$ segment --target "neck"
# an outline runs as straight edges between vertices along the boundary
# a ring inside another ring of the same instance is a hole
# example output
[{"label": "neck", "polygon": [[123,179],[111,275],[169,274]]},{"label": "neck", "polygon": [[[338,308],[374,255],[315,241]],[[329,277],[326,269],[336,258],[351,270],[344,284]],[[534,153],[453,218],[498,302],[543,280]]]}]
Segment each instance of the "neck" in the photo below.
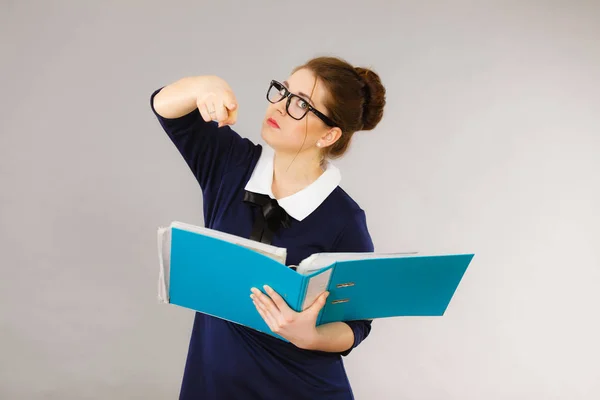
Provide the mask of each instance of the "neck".
[{"label": "neck", "polygon": [[298,154],[291,154],[280,152],[276,152],[274,158],[274,165],[272,191],[276,198],[281,198],[289,196],[303,189],[315,181],[324,172],[322,168],[320,154],[312,152],[302,152]]}]

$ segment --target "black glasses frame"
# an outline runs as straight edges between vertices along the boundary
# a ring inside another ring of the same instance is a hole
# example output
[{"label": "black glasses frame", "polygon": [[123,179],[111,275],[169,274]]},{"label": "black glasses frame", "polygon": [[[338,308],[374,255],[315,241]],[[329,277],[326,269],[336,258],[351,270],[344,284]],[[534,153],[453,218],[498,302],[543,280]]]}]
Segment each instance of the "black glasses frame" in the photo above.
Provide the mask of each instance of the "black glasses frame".
[{"label": "black glasses frame", "polygon": [[[267,95],[266,96],[268,101],[273,104],[277,103],[287,98],[286,105],[286,111],[288,115],[294,119],[299,120],[303,119],[307,115],[309,111],[312,112],[319,118],[327,125],[331,127],[335,127],[337,125],[331,119],[315,108],[308,102],[308,100],[298,95],[292,93],[281,83],[275,80],[272,80],[267,91]],[[306,103],[308,107],[302,117],[298,118],[292,116],[289,112],[289,106],[293,97],[300,99]],[[272,87],[275,87],[280,93],[283,89],[283,95],[280,100],[274,101],[269,100],[269,93]]]}]

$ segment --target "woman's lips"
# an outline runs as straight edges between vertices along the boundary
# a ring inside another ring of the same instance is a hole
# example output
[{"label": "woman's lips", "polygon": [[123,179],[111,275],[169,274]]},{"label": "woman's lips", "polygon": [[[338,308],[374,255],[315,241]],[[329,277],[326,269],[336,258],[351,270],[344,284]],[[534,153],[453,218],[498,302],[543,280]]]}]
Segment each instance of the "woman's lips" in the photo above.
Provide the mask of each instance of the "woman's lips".
[{"label": "woman's lips", "polygon": [[278,129],[280,128],[276,121],[272,118],[269,118],[267,121],[268,124],[273,127]]}]

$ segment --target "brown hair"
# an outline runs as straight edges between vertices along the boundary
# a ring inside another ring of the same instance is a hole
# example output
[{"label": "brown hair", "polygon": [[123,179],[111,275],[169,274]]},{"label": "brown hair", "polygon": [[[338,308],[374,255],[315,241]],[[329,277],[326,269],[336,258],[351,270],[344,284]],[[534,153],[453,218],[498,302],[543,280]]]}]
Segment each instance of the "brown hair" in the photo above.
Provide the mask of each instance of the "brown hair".
[{"label": "brown hair", "polygon": [[382,118],[386,101],[385,97],[386,91],[381,82],[379,75],[370,69],[361,67],[354,67],[342,58],[324,56],[311,59],[304,64],[295,68],[293,72],[305,68],[311,71],[323,84],[328,95],[325,99],[326,110],[321,110],[335,122],[342,132],[341,137],[331,146],[324,149],[324,156],[331,158],[341,157],[348,149],[353,134],[357,131],[366,131],[374,129]]}]

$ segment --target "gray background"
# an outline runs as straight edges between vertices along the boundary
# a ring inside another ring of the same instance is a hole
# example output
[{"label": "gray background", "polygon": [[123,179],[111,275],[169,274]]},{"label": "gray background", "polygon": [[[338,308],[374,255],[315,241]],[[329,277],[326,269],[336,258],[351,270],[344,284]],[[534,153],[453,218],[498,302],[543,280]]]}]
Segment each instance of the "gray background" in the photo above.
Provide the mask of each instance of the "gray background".
[{"label": "gray background", "polygon": [[402,318],[376,321],[371,335],[345,362],[358,399],[600,399],[599,291],[600,273],[600,3],[589,1],[438,2],[344,1],[245,2],[155,1],[0,1],[0,257],[0,399],[173,399],[177,397],[193,315],[189,310],[157,303],[156,228],[173,220],[202,224],[201,193],[191,173],[149,111],[151,91],[186,75],[217,74],[229,81],[240,102],[238,132],[257,141],[266,103],[264,95],[270,78],[285,79],[293,67],[316,55],[335,54],[379,72],[389,92],[386,116],[375,132],[357,134],[350,153],[336,164],[343,170],[343,185],[365,209],[377,251],[409,250],[477,253],[444,318]]}]

